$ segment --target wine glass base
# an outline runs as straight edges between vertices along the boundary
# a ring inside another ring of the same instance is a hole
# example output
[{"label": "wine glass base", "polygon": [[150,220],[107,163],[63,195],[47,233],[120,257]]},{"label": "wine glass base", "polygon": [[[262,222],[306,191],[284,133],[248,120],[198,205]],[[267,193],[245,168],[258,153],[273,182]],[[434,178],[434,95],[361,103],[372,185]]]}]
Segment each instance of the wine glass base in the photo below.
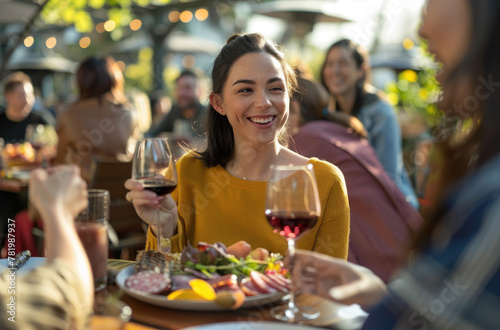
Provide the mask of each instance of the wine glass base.
[{"label": "wine glass base", "polygon": [[319,311],[313,308],[305,306],[296,306],[295,308],[291,308],[287,305],[278,306],[273,308],[270,312],[273,317],[281,321],[290,322],[299,322],[311,320],[315,319],[319,317],[320,313]]}]

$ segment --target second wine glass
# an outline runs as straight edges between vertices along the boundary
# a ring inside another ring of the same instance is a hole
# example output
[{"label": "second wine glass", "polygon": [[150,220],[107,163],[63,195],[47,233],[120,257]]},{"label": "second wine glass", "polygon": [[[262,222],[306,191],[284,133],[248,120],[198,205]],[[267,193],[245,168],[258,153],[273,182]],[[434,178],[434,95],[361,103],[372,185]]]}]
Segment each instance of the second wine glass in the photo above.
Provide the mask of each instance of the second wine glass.
[{"label": "second wine glass", "polygon": [[[290,259],[289,268],[290,273],[293,273],[295,251],[296,247],[295,242],[306,232],[315,225],[321,212],[316,180],[311,163],[306,165],[284,165],[272,166],[271,171],[271,177],[268,183],[266,199],[266,208],[265,213],[268,221],[275,233],[279,234],[287,239],[288,243],[288,255]],[[295,322],[310,320],[317,318],[320,315],[318,311],[310,307],[296,305],[293,287],[288,304],[276,307],[271,310],[271,315],[277,319],[284,321]]]},{"label": "second wine glass", "polygon": [[[159,196],[168,194],[174,191],[177,186],[177,173],[174,158],[171,152],[167,138],[145,138],[137,141],[136,147],[133,159],[132,170],[132,178],[137,181],[142,183],[143,187],[154,192]],[[157,248],[159,251],[168,252],[170,247],[166,239],[161,237],[159,209],[155,212],[157,228]]]}]

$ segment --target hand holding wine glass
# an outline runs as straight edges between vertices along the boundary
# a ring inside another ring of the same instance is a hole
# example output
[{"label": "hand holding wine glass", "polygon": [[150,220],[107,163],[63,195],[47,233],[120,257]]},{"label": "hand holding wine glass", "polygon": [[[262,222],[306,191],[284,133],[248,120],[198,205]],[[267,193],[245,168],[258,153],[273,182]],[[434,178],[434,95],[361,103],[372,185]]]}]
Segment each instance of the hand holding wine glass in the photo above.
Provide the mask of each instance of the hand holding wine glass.
[{"label": "hand holding wine glass", "polygon": [[[265,214],[275,233],[279,234],[287,239],[288,243],[288,253],[290,260],[289,272],[293,272],[295,249],[295,242],[306,232],[314,226],[321,212],[321,209],[315,176],[311,163],[306,165],[283,165],[273,166],[271,170],[271,177],[268,183]],[[271,314],[276,318],[283,321],[289,321],[294,322],[314,319],[319,316],[319,312],[313,308],[295,305],[293,289],[288,305],[278,306],[271,310]]]},{"label": "hand holding wine glass", "polygon": [[[172,155],[167,138],[146,138],[138,141],[136,147],[133,159],[132,170],[132,179],[136,182],[140,183],[144,189],[152,191],[158,196],[163,196],[171,193],[177,186],[177,173],[173,155]],[[143,210],[143,214],[139,214],[142,218],[144,214],[147,216],[153,213],[155,219],[150,219],[156,224],[157,232],[158,251],[169,252],[170,247],[164,244],[165,240],[162,238],[161,221],[161,216],[160,212],[165,211],[171,213],[172,201],[167,201],[166,207],[170,209],[161,209],[166,206],[159,203],[159,208],[153,209]],[[132,183],[127,183],[126,186],[132,186]]]}]

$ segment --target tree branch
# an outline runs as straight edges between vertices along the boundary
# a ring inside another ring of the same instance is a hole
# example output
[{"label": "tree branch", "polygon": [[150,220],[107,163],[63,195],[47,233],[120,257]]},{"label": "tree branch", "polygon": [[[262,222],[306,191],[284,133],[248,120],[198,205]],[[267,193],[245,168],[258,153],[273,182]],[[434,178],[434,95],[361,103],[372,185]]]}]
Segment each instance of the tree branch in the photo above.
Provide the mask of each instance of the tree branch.
[{"label": "tree branch", "polygon": [[10,48],[5,57],[0,68],[0,80],[4,78],[4,75],[6,70],[7,64],[10,58],[14,52],[21,42],[25,38],[35,21],[38,17],[45,6],[50,0],[46,0],[41,2],[39,6],[24,28],[18,36],[18,40],[15,40],[14,45]]}]

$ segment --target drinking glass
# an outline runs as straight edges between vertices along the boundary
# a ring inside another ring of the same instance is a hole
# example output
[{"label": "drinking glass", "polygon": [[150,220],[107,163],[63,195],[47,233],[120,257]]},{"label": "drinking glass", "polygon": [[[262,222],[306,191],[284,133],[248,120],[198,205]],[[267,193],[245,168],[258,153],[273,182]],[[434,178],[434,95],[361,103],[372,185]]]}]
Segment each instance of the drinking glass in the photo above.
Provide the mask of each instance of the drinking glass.
[{"label": "drinking glass", "polygon": [[75,226],[80,239],[89,260],[93,275],[95,292],[106,288],[107,282],[107,262],[109,241],[108,243],[107,225],[109,218],[109,210],[110,196],[109,191],[101,189],[88,189],[88,207],[80,213],[75,220]]},{"label": "drinking glass", "polygon": [[[143,187],[154,192],[159,196],[168,194],[175,190],[177,186],[177,173],[174,158],[171,152],[167,138],[144,138],[137,141],[132,166],[132,178],[137,181],[142,183]],[[157,247],[158,251],[166,252],[170,252],[170,246],[162,239],[160,229],[160,221],[159,210],[155,211],[157,227]]]},{"label": "drinking glass", "polygon": [[[306,165],[279,165],[271,167],[271,176],[267,188],[265,215],[274,232],[286,238],[288,243],[288,255],[290,259],[289,272],[293,272],[296,242],[302,235],[315,225],[321,212],[316,180],[311,163]],[[271,315],[277,319],[284,321],[297,322],[315,319],[319,316],[319,311],[310,307],[296,305],[293,287],[288,304],[275,307],[271,311]]]}]

